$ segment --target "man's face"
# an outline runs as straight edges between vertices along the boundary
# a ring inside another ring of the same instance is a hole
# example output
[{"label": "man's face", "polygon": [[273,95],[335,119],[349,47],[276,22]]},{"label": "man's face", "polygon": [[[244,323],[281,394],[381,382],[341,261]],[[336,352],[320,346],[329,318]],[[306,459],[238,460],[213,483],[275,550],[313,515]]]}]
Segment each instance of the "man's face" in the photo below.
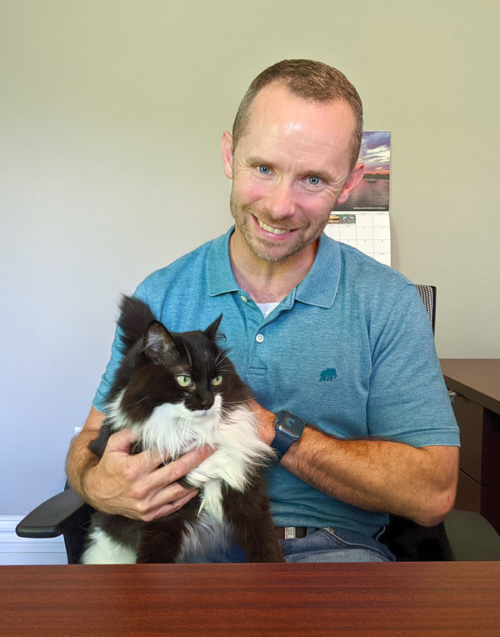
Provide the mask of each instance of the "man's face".
[{"label": "man's face", "polygon": [[258,94],[250,108],[250,116],[245,130],[231,154],[231,136],[226,132],[223,138],[223,157],[226,176],[233,180],[230,204],[236,226],[235,237],[240,249],[248,249],[259,259],[270,263],[283,261],[312,247],[323,231],[333,207],[340,194],[345,201],[349,193],[352,177],[344,190],[350,171],[350,145],[355,126],[355,119],[349,104],[339,100],[327,103],[314,103],[292,95],[281,84],[270,84]]}]

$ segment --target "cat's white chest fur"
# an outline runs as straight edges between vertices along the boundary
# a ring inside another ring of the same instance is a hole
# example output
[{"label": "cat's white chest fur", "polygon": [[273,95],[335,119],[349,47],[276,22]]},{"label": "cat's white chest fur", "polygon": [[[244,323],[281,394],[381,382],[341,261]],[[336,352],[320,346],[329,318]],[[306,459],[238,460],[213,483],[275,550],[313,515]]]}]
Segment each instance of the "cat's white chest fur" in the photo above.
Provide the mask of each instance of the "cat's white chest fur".
[{"label": "cat's white chest fur", "polygon": [[254,413],[244,405],[230,411],[222,411],[222,398],[218,394],[210,410],[195,412],[191,411],[182,404],[173,404],[167,403],[155,408],[147,421],[139,425],[129,421],[121,408],[122,392],[109,407],[108,416],[113,422],[113,429],[118,430],[128,426],[141,442],[145,450],[157,450],[165,454],[165,460],[174,459],[192,449],[206,445],[214,448],[215,452],[193,470],[187,474],[186,478],[192,486],[200,488],[202,500],[200,510],[222,523],[224,517],[222,503],[222,484],[224,483],[241,493],[247,485],[249,474],[254,467],[266,463],[275,453],[259,438]]}]

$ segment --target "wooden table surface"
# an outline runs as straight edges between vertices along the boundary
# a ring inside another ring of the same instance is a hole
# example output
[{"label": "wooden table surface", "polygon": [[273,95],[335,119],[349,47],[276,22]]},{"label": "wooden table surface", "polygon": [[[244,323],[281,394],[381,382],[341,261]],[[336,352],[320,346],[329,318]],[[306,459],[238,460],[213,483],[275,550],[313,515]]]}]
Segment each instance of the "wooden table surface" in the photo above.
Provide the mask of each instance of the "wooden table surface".
[{"label": "wooden table surface", "polygon": [[493,411],[500,414],[500,359],[440,359],[441,367],[448,388]]},{"label": "wooden table surface", "polygon": [[106,636],[166,635],[291,636],[343,635],[368,637],[421,636],[486,637],[500,634],[500,562],[438,562],[432,563],[299,564],[134,565],[128,566],[0,566],[0,634],[4,637],[76,637],[85,635]]}]

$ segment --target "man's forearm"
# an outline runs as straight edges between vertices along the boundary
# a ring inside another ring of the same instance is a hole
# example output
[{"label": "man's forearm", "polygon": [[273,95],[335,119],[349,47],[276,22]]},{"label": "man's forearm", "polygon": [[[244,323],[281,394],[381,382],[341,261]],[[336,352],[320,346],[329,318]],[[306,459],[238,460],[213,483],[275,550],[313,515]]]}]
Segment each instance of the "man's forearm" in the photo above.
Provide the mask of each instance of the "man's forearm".
[{"label": "man's forearm", "polygon": [[407,517],[427,526],[439,523],[453,506],[457,475],[458,459],[458,449],[451,447],[428,447],[419,449],[401,443],[373,440],[338,440],[308,426],[299,442],[292,445],[281,461],[282,466],[312,486],[340,500],[371,511],[386,511]]},{"label": "man's forearm", "polygon": [[98,432],[91,430],[83,430],[73,441],[69,450],[66,463],[66,470],[68,481],[75,492],[84,499],[86,499],[84,484],[85,476],[89,469],[93,468],[98,464],[99,460],[88,448],[89,443],[96,438]]}]

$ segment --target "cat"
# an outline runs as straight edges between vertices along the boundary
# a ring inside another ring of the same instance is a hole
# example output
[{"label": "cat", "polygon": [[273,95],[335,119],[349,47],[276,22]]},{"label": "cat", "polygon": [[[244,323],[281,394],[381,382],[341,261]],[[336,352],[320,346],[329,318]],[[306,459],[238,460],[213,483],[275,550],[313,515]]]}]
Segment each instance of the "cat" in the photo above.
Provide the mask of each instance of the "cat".
[{"label": "cat", "polygon": [[138,453],[144,450],[158,450],[171,460],[201,445],[211,445],[216,451],[185,476],[183,484],[200,489],[199,494],[176,512],[155,521],[147,522],[95,511],[81,563],[161,563],[215,561],[235,543],[239,545],[250,562],[284,562],[270,513],[262,472],[274,457],[274,451],[259,438],[255,417],[247,405],[252,396],[222,348],[216,342],[222,315],[203,331],[172,333],[155,319],[148,305],[136,298],[123,296],[118,324],[124,356],[108,396],[106,415],[98,437],[88,446],[93,453],[102,458],[109,437],[118,430],[129,427],[138,438],[130,453]]}]

